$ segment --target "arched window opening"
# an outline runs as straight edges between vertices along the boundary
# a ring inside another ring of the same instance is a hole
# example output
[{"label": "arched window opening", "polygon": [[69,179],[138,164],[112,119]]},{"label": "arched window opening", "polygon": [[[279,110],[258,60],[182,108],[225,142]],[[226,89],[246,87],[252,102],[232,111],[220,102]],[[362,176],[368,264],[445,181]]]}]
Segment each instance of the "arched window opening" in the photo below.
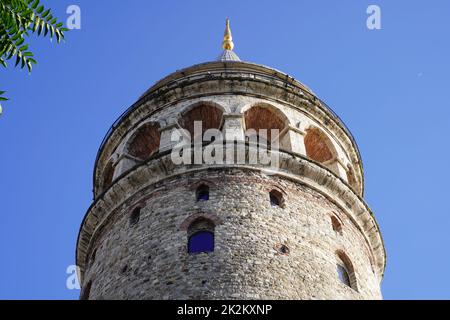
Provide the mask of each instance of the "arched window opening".
[{"label": "arched window opening", "polygon": [[111,161],[106,166],[103,173],[103,179],[102,186],[103,190],[106,190],[112,183],[114,175],[114,167]]},{"label": "arched window opening", "polygon": [[213,222],[205,218],[199,218],[192,223],[189,227],[187,231],[188,235],[188,254],[204,253],[213,252],[214,248],[215,237],[214,232],[215,226]]},{"label": "arched window opening", "polygon": [[129,143],[127,150],[128,154],[136,158],[143,160],[150,158],[153,154],[159,150],[160,140],[161,134],[158,127],[155,125],[147,123],[140,127],[136,132]]},{"label": "arched window opening", "polygon": [[196,200],[199,202],[208,201],[209,199],[209,187],[206,185],[202,185],[198,187],[196,193]]},{"label": "arched window opening", "polygon": [[272,207],[282,207],[284,206],[284,202],[282,194],[277,190],[271,190],[269,194],[270,203]]},{"label": "arched window opening", "polygon": [[334,215],[331,215],[331,221],[332,229],[336,232],[340,234],[342,234],[342,224],[340,220]]},{"label": "arched window opening", "polygon": [[350,278],[349,274],[347,270],[344,265],[338,264],[337,263],[337,267],[338,277],[341,283],[342,283],[350,287],[351,287]]},{"label": "arched window opening", "polygon": [[89,300],[91,288],[92,286],[92,281],[89,281],[85,287],[84,286],[83,291],[80,297],[80,300]]},{"label": "arched window opening", "polygon": [[201,231],[194,233],[189,239],[189,250],[188,250],[190,254],[199,253],[204,253],[213,252],[214,250],[214,233],[207,231]]},{"label": "arched window opening", "polygon": [[283,244],[277,244],[274,249],[276,250],[279,255],[289,255],[290,253],[290,249],[287,245]]},{"label": "arched window opening", "polygon": [[306,151],[307,156],[312,159],[320,163],[324,163],[331,160],[335,157],[336,153],[332,148],[332,145],[327,136],[318,129],[314,128],[306,130],[306,135],[304,139]]},{"label": "arched window opening", "polygon": [[337,160],[337,153],[330,139],[323,132],[316,128],[312,128],[307,130],[304,140],[306,152],[307,157],[315,161],[320,163],[328,168],[336,174],[338,174]]},{"label": "arched window opening", "polygon": [[341,251],[337,251],[337,259],[336,264],[338,280],[343,284],[348,286],[356,291],[358,290],[356,276],[355,271],[353,265],[351,261],[345,253]]},{"label": "arched window opening", "polygon": [[137,225],[140,219],[141,209],[142,208],[138,207],[134,209],[130,215],[129,220],[129,224],[130,226],[134,226]]},{"label": "arched window opening", "polygon": [[[280,147],[286,146],[286,143],[281,135],[287,126],[287,121],[283,119],[280,115],[271,108],[260,106],[254,106],[248,110],[244,113],[246,132],[247,136],[253,129],[258,137],[258,143],[270,143],[277,136],[272,136],[272,129],[278,130],[278,133],[280,141],[279,143]],[[260,137],[259,134],[261,129],[267,129],[267,137]]]},{"label": "arched window opening", "polygon": [[215,106],[207,104],[201,104],[186,112],[181,118],[179,123],[182,128],[187,130],[190,134],[191,141],[193,142],[195,138],[195,133],[199,134],[201,132],[195,132],[194,127],[196,122],[201,121],[201,129],[202,141],[205,132],[209,129],[215,129],[220,130],[222,123],[223,111],[219,108]]}]

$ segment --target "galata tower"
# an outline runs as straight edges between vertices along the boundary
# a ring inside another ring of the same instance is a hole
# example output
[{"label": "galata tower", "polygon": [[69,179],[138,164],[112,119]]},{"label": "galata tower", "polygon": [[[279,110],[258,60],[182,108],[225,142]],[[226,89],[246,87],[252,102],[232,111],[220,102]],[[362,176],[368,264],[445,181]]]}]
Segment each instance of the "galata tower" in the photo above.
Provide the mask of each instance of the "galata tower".
[{"label": "galata tower", "polygon": [[77,243],[76,256],[82,290],[80,299],[382,299],[380,284],[384,274],[386,255],[382,237],[374,215],[364,200],[364,178],[361,156],[354,138],[339,117],[307,87],[286,74],[265,66],[241,61],[233,50],[234,46],[228,19],[221,53],[215,61],[192,66],[169,75],[155,84],[114,123],[100,147],[94,168],[94,199],[81,224]]}]

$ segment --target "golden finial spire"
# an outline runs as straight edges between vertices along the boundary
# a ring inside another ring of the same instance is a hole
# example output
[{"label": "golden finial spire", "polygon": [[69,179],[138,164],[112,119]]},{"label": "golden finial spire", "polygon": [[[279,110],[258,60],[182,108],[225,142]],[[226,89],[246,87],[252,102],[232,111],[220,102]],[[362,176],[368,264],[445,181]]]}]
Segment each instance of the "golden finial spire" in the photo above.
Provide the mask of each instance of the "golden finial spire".
[{"label": "golden finial spire", "polygon": [[224,50],[233,50],[234,46],[230,26],[230,21],[227,17],[226,22],[226,27],[223,41],[222,46]]}]

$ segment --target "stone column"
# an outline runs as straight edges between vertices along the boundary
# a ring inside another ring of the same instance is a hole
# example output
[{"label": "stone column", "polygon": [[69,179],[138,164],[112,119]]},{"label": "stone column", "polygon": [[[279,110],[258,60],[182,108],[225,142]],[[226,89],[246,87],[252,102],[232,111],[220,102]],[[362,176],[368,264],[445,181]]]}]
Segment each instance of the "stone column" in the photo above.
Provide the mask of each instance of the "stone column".
[{"label": "stone column", "polygon": [[286,134],[286,135],[289,139],[291,144],[291,151],[295,153],[299,154],[303,156],[306,156],[306,150],[305,146],[304,139],[306,132],[299,128],[293,126],[289,126],[289,130]]},{"label": "stone column", "polygon": [[332,159],[323,163],[323,165],[327,166],[329,168],[344,180],[348,182],[347,171],[347,169],[343,161],[343,160],[340,159],[336,157]]},{"label": "stone column", "polygon": [[171,141],[172,135],[174,131],[179,129],[176,123],[172,123],[160,129],[161,133],[160,144],[159,150],[160,152],[164,152],[169,150],[173,148],[173,146],[177,144],[179,142],[175,141]]},{"label": "stone column", "polygon": [[243,114],[239,113],[231,113],[223,115],[224,122],[223,127],[224,137],[226,141],[235,141],[244,142],[245,140],[244,132],[243,127]]},{"label": "stone column", "polygon": [[120,155],[116,161],[115,168],[114,177],[113,175],[113,180],[120,176],[121,175],[125,172],[132,168],[140,162],[142,161],[132,156],[125,153],[121,155]]}]

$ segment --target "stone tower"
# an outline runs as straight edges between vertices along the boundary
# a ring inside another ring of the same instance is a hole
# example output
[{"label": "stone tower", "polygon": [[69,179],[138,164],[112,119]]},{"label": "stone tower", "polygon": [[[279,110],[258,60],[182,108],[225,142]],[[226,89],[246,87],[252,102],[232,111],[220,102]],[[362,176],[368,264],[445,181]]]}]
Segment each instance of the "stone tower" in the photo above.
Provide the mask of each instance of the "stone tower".
[{"label": "stone tower", "polygon": [[[81,299],[382,299],[380,284],[383,277],[386,256],[383,242],[375,217],[364,200],[364,177],[360,153],[352,135],[338,116],[307,87],[286,74],[268,67],[241,61],[233,51],[231,32],[227,21],[222,53],[216,61],[196,65],[176,72],[159,81],[152,87],[114,123],[100,147],[94,168],[94,200],[87,212],[80,228],[76,255],[82,287]],[[181,142],[173,137],[199,136],[195,128],[196,121],[201,121],[203,134],[207,129],[216,129],[223,133],[223,141],[193,143],[193,150],[211,153],[211,145],[219,145],[232,155],[232,161],[209,163],[205,161],[175,163],[174,155],[196,158],[185,149],[178,150]],[[270,129],[267,140],[278,141],[279,148],[269,148],[268,155],[277,155],[277,166],[250,161],[252,150],[266,139],[252,140],[246,132],[251,131],[259,133],[259,129]],[[244,161],[237,161],[237,146],[244,148]]]}]

